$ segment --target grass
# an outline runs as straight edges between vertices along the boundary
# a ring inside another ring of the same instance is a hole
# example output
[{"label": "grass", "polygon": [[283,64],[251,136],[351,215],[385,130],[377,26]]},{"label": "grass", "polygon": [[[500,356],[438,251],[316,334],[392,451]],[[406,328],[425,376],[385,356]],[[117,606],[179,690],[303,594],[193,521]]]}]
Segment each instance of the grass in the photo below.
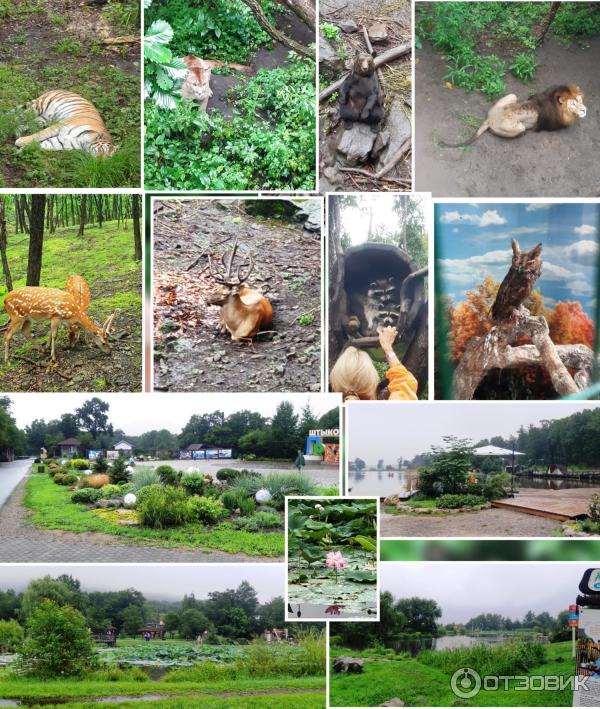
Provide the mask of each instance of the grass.
[{"label": "grass", "polygon": [[[248,695],[241,697],[230,697],[225,698],[196,696],[154,700],[144,703],[136,702],[102,703],[102,707],[109,709],[138,709],[145,706],[159,707],[163,709],[184,709],[202,707],[209,709],[251,709],[276,705],[279,709],[322,709],[324,705],[324,698],[319,694],[286,694],[284,689],[281,694],[275,693],[264,696],[253,697]],[[44,704],[45,709],[97,709],[98,702],[70,702],[57,704]]]},{"label": "grass", "polygon": [[249,556],[281,557],[284,552],[284,532],[253,533],[235,529],[227,521],[212,527],[204,527],[199,524],[188,524],[178,528],[160,530],[119,525],[117,511],[103,510],[98,514],[81,505],[70,502],[71,491],[65,487],[57,485],[47,475],[35,475],[27,481],[25,505],[31,512],[31,520],[35,525],[49,529],[62,530],[78,533],[96,532],[124,538],[132,544],[147,544],[169,548],[187,548],[223,551],[229,553],[243,553]]},{"label": "grass", "polygon": [[[571,706],[572,696],[570,690],[552,691],[522,691],[515,689],[513,681],[508,688],[491,691],[483,690],[473,698],[459,701],[449,685],[453,671],[467,665],[460,664],[466,659],[463,651],[456,653],[455,662],[448,663],[447,654],[428,651],[415,659],[402,654],[395,660],[375,658],[367,654],[362,675],[330,675],[330,706],[376,706],[393,697],[400,697],[406,706],[505,706]],[[514,673],[521,675],[573,675],[575,662],[571,658],[571,646],[569,641],[543,646],[546,651],[546,661]],[[349,654],[361,657],[361,652],[337,649],[331,655]],[[444,656],[443,668],[436,662],[436,658]],[[505,652],[500,646],[495,649],[501,653]]]}]

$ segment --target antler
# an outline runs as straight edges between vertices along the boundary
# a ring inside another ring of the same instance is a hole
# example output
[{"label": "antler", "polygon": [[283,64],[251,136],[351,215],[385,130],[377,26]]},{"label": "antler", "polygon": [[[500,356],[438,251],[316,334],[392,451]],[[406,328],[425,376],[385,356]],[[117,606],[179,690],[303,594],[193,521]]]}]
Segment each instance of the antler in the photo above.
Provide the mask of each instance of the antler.
[{"label": "antler", "polygon": [[[238,246],[237,238],[232,249],[232,250],[223,254],[221,258],[222,269],[220,270],[214,266],[213,262],[210,256],[208,258],[210,274],[219,283],[229,286],[233,286],[240,285],[247,280],[254,267],[254,261],[250,255],[247,261],[243,260],[241,264],[237,267],[237,273],[232,273],[235,258]],[[244,268],[246,271],[244,275]]]},{"label": "antler", "polygon": [[120,310],[116,309],[106,320],[102,327],[103,331],[108,335],[109,334],[116,316],[119,314]]}]

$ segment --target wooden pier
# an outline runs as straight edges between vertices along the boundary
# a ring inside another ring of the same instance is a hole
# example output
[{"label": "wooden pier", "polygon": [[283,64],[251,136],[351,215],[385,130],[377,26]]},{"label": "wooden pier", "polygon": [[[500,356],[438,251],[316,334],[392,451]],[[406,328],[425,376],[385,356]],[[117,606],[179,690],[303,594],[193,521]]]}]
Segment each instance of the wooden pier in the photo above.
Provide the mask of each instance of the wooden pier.
[{"label": "wooden pier", "polygon": [[600,488],[588,488],[574,488],[558,490],[542,490],[522,488],[514,498],[506,498],[492,502],[492,507],[511,510],[539,516],[561,521],[583,517],[587,515],[590,497],[594,494],[600,494]]}]

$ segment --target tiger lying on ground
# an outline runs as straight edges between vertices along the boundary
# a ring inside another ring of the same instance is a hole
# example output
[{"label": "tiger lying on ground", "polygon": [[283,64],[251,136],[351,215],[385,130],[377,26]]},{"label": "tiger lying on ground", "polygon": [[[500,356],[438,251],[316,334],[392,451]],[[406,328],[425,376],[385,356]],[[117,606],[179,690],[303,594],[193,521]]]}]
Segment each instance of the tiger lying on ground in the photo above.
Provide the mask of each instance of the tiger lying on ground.
[{"label": "tiger lying on ground", "polygon": [[37,114],[39,123],[45,127],[38,132],[28,136],[22,136],[16,140],[15,145],[20,148],[33,142],[39,143],[42,149],[55,151],[77,149],[87,152],[95,156],[106,155],[113,155],[117,149],[97,109],[88,101],[75,93],[59,90],[54,90],[46,93],[21,108],[27,108]]}]

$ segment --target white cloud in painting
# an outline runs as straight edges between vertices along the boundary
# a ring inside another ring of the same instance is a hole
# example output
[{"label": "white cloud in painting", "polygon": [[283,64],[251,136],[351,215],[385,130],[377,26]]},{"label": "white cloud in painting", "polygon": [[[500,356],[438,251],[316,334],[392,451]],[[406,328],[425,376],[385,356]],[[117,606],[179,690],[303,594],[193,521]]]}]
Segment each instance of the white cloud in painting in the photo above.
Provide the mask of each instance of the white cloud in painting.
[{"label": "white cloud in painting", "polygon": [[548,261],[544,261],[542,265],[542,276],[545,280],[560,281],[577,278],[581,279],[585,275],[581,273],[576,273],[565,268]]},{"label": "white cloud in painting", "polygon": [[580,296],[586,296],[591,295],[595,293],[595,289],[593,285],[586,281],[580,280],[566,284],[569,289],[571,295]]},{"label": "white cloud in painting", "polygon": [[543,296],[543,301],[545,306],[551,308],[555,306],[557,302],[554,298],[547,296]]},{"label": "white cloud in painting", "polygon": [[552,204],[546,203],[532,203],[527,205],[526,210],[528,212],[550,209],[551,205]]},{"label": "white cloud in painting", "polygon": [[554,245],[544,246],[543,253],[547,258],[550,257],[556,261],[563,262],[568,261],[592,267],[596,265],[599,251],[599,246],[598,242],[587,239],[582,239],[567,245]]},{"label": "white cloud in painting", "polygon": [[492,225],[503,225],[507,223],[507,220],[499,214],[497,210],[488,210],[481,215],[462,213],[457,210],[445,212],[441,218],[441,222],[447,224],[459,222],[468,223],[482,227],[486,227]]},{"label": "white cloud in painting", "polygon": [[579,234],[583,236],[584,235],[595,234],[597,230],[595,226],[587,224],[583,224],[574,228],[575,233]]}]

